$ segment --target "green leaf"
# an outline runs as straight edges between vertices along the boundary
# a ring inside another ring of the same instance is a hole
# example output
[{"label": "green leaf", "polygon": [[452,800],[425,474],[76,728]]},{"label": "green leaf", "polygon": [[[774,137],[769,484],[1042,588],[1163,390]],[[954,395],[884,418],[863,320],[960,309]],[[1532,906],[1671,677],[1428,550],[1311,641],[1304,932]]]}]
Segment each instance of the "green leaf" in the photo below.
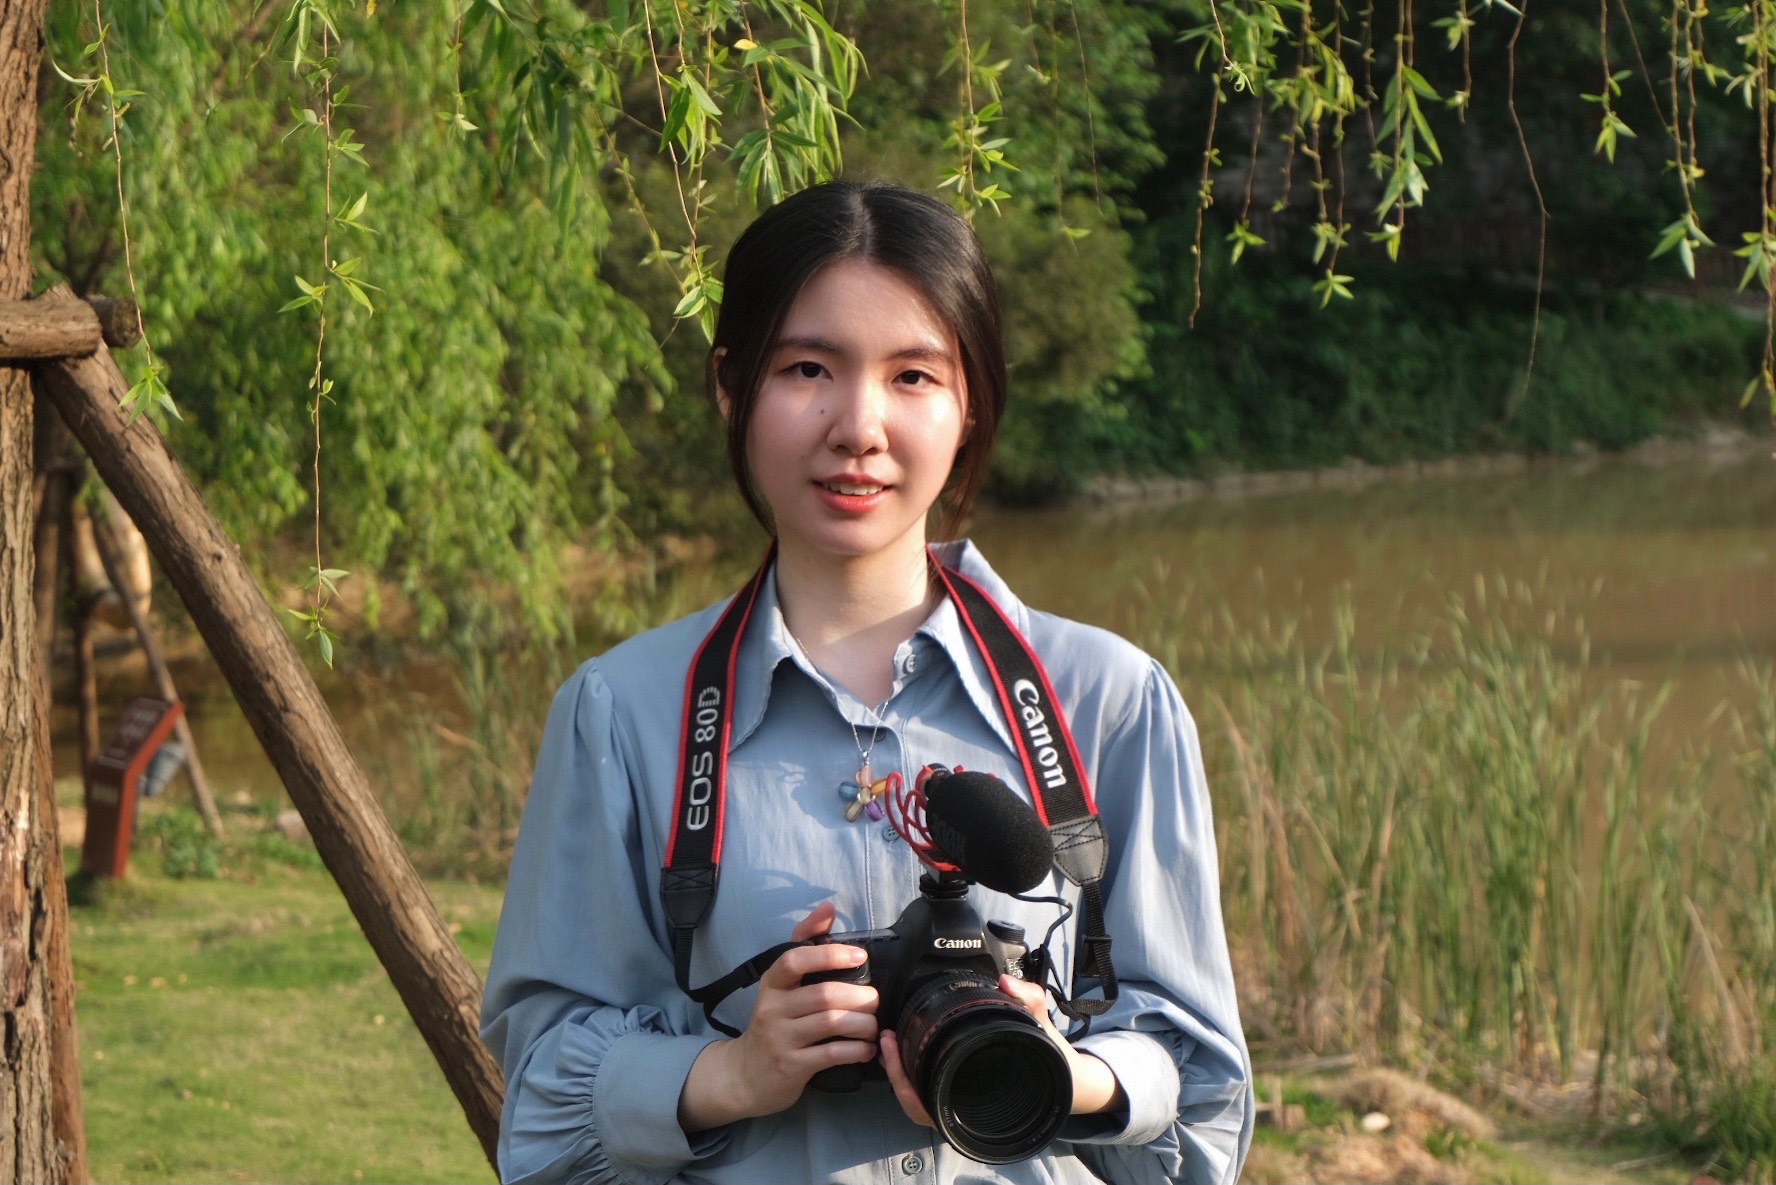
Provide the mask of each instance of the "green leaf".
[{"label": "green leaf", "polygon": [[680,135],[686,124],[691,108],[691,96],[687,89],[675,86],[672,100],[660,135],[659,150],[663,151]]},{"label": "green leaf", "polygon": [[90,77],[75,77],[62,70],[51,58],[50,63],[54,72],[70,84],[87,88],[97,85],[98,79]]},{"label": "green leaf", "polygon": [[1321,308],[1327,307],[1334,296],[1352,300],[1353,294],[1350,288],[1353,277],[1327,271],[1313,286],[1313,291],[1321,297]]},{"label": "green leaf", "polygon": [[1415,127],[1426,142],[1429,149],[1436,160],[1441,164],[1443,159],[1440,149],[1427,121],[1420,108],[1415,98],[1408,96],[1408,108]]},{"label": "green leaf", "polygon": [[707,302],[707,297],[701,288],[693,288],[685,293],[673,310],[673,318],[678,319],[683,319],[700,312]]},{"label": "green leaf", "polygon": [[370,312],[375,313],[375,307],[364,289],[364,285],[358,281],[341,277],[349,295]]}]

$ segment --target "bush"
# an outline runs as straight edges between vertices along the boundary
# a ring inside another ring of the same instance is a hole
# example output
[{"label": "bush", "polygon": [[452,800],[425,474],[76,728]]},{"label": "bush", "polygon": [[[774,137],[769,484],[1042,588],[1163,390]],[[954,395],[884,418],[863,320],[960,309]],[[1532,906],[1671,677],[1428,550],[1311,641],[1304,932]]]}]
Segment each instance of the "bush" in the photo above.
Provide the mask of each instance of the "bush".
[{"label": "bush", "polygon": [[176,880],[189,877],[213,879],[218,876],[221,866],[221,848],[197,814],[183,809],[169,809],[152,814],[143,820],[138,830],[138,841],[160,854],[165,875]]}]

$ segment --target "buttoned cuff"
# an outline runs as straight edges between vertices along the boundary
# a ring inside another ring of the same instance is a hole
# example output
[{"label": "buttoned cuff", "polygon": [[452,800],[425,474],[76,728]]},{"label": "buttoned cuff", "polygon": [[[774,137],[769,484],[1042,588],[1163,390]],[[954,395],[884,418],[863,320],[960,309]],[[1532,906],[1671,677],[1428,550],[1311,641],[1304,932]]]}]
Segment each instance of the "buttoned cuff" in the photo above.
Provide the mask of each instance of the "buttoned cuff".
[{"label": "buttoned cuff", "polygon": [[1137,1145],[1149,1143],[1168,1130],[1177,1119],[1180,1084],[1177,1066],[1163,1044],[1149,1034],[1131,1031],[1114,1031],[1087,1036],[1076,1043],[1076,1049],[1099,1058],[1110,1067],[1127,1101],[1124,1107],[1096,1115],[1073,1116],[1058,1137],[1069,1142]]},{"label": "buttoned cuff", "polygon": [[709,1155],[727,1141],[725,1128],[699,1134],[693,1145],[678,1121],[678,1105],[684,1084],[696,1058],[715,1038],[708,1036],[673,1036],[637,1031],[615,1040],[604,1053],[592,1098],[592,1120],[603,1149],[620,1177],[647,1185],[662,1185],[695,1159]]}]

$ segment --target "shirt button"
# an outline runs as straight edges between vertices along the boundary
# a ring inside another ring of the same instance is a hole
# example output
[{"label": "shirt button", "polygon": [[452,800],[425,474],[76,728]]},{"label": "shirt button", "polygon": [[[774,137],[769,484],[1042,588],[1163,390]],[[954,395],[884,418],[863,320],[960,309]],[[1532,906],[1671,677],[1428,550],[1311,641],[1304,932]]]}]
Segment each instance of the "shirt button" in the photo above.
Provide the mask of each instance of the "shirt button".
[{"label": "shirt button", "polygon": [[908,674],[912,673],[916,670],[917,664],[917,658],[916,654],[909,653],[905,662],[905,669]]},{"label": "shirt button", "polygon": [[909,1154],[903,1158],[900,1166],[904,1174],[912,1175],[919,1173],[924,1167],[923,1159],[919,1155]]},{"label": "shirt button", "polygon": [[891,823],[883,825],[882,834],[885,842],[891,844],[897,842],[899,835]]}]

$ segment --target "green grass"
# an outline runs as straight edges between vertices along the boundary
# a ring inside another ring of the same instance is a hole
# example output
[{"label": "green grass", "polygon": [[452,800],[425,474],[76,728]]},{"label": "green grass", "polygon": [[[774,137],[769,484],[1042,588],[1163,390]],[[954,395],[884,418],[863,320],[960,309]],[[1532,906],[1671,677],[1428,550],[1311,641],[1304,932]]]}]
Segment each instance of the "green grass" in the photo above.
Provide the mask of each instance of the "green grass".
[{"label": "green grass", "polygon": [[[73,949],[90,1172],[99,1181],[385,1181],[488,1182],[494,1176],[426,1047],[330,878],[307,853],[285,861],[278,845],[258,836],[223,848],[217,877],[168,878],[153,847],[139,848],[123,883],[73,884]],[[436,881],[428,887],[471,961],[484,970],[498,913],[499,889]]]}]

